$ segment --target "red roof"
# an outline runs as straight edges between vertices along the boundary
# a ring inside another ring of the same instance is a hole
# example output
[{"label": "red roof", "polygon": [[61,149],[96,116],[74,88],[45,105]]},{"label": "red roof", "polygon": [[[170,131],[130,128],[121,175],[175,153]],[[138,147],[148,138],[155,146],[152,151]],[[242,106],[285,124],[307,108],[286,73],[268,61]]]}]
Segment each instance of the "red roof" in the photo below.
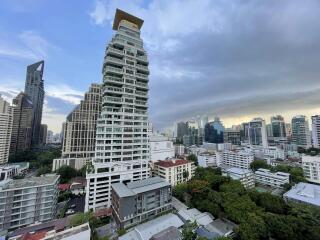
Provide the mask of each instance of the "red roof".
[{"label": "red roof", "polygon": [[155,165],[166,168],[171,167],[187,164],[192,162],[184,159],[177,159],[175,160],[160,160],[154,163],[154,165]]},{"label": "red roof", "polygon": [[46,236],[47,232],[48,231],[40,231],[42,232],[33,233],[35,234],[28,233],[24,234],[21,239],[22,240],[40,240],[44,238]]},{"label": "red roof", "polygon": [[100,217],[111,216],[112,214],[112,209],[110,208],[105,208],[103,209],[99,209],[94,212],[95,217]]},{"label": "red roof", "polygon": [[70,184],[59,184],[58,187],[60,191],[64,191],[69,190],[70,186]]}]

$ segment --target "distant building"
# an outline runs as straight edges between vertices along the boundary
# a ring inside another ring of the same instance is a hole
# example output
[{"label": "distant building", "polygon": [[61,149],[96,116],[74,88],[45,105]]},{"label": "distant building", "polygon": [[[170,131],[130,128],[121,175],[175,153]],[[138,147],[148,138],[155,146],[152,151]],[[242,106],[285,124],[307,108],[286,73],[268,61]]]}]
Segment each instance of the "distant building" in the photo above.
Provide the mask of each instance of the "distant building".
[{"label": "distant building", "polygon": [[[191,179],[194,175],[195,167],[194,168],[194,163],[191,161],[186,160],[182,159],[173,159],[171,160],[164,160],[158,161],[153,163],[153,167],[152,172],[154,176],[159,176],[159,177],[164,179],[168,182],[173,186],[177,185],[177,184],[185,182]],[[188,174],[185,177],[184,174]]]},{"label": "distant building", "polygon": [[176,137],[181,140],[182,140],[182,139],[184,135],[188,135],[188,128],[187,123],[183,122],[178,122],[177,125],[176,130],[177,128],[176,132],[177,131]]},{"label": "distant building", "polygon": [[185,152],[185,146],[181,144],[176,144],[175,146],[174,144],[175,152],[175,156],[180,156],[184,154]]},{"label": "distant building", "polygon": [[0,181],[2,181],[13,178],[13,177],[26,173],[29,168],[29,162],[18,162],[20,163],[1,165],[0,168]]},{"label": "distant building", "polygon": [[22,92],[17,95],[17,97],[13,99],[13,121],[11,139],[10,150],[10,154],[16,154],[17,152],[29,150],[31,149],[32,140],[33,120],[33,105],[31,99],[25,94]]},{"label": "distant building", "polygon": [[285,124],[284,119],[281,115],[279,115],[271,117],[271,121],[272,137],[278,139],[285,139],[286,137],[286,128]]},{"label": "distant building", "polygon": [[311,117],[312,121],[312,134],[313,146],[316,148],[320,148],[320,115],[316,115]]},{"label": "distant building", "polygon": [[205,125],[205,142],[214,143],[223,143],[224,139],[224,127],[222,123],[218,117],[216,117],[213,122],[210,122]]},{"label": "distant building", "polygon": [[241,145],[241,139],[240,130],[237,130],[228,128],[227,130],[226,128],[223,134],[224,138],[223,142],[226,143],[230,143],[234,145]]},{"label": "distant building", "polygon": [[153,162],[159,160],[164,160],[168,158],[171,158],[175,156],[175,149],[173,145],[173,142],[168,139],[168,137],[161,136],[157,135],[151,135],[149,139],[150,143],[150,156],[151,154],[150,160]]},{"label": "distant building", "polygon": [[266,125],[264,120],[260,118],[254,118],[253,120],[248,123],[248,130],[249,144],[252,145],[260,145],[264,147],[267,147],[268,145],[266,127]]},{"label": "distant building", "polygon": [[30,98],[33,105],[33,113],[32,111],[33,116],[32,139],[32,145],[38,145],[40,142],[40,131],[42,116],[42,111],[44,99],[44,82],[43,77],[44,65],[44,61],[40,61],[28,66],[27,69],[26,79],[25,86],[25,94]]},{"label": "distant building", "polygon": [[203,168],[210,167],[216,167],[219,165],[221,156],[222,155],[218,152],[214,151],[212,152],[202,152],[197,154],[198,164],[201,167],[205,167]]},{"label": "distant building", "polygon": [[156,215],[169,210],[172,208],[171,201],[171,185],[163,179],[159,177],[155,177],[147,179],[128,183],[126,185],[123,183],[118,183],[112,184],[112,203],[113,215],[118,225],[122,228],[126,228],[151,219],[155,217]]},{"label": "distant building", "polygon": [[240,181],[243,186],[248,189],[253,188],[255,185],[254,175],[252,171],[251,170],[233,167],[228,167],[226,168],[222,168],[222,174],[223,176],[227,176],[233,179],[233,180],[237,180]]},{"label": "distant building", "polygon": [[320,184],[320,156],[316,156],[302,155],[302,166],[304,173],[304,175],[308,181]]},{"label": "distant building", "polygon": [[39,177],[33,177],[15,180],[8,180],[0,182],[0,200],[0,209],[5,209],[5,211],[0,212],[0,230],[9,230],[27,226],[36,222],[40,221],[42,222],[50,220],[55,216],[58,195],[59,193],[58,189],[59,175],[49,174]]},{"label": "distant building", "polygon": [[57,159],[53,159],[52,170],[53,171],[55,171],[59,169],[60,167],[65,166],[69,166],[75,169],[79,170],[84,166],[91,163],[92,161],[92,159],[90,158],[61,158]]},{"label": "distant building", "polygon": [[283,195],[283,198],[287,201],[288,201],[307,204],[312,205],[318,207],[320,207],[320,186],[318,185],[300,182],[294,186],[287,192]]},{"label": "distant building", "polygon": [[234,167],[245,169],[249,169],[250,167],[251,162],[255,161],[254,160],[254,154],[250,152],[233,150],[232,151],[228,150],[226,150],[222,152],[222,155],[220,164],[222,164]]},{"label": "distant building", "polygon": [[53,143],[54,141],[54,136],[53,131],[49,130],[47,132],[47,138],[46,142],[49,144]]},{"label": "distant building", "polygon": [[285,184],[290,182],[290,173],[278,172],[273,173],[268,169],[266,169],[261,168],[254,172],[255,178],[255,182],[260,184],[272,187],[280,188]]},{"label": "distant building", "polygon": [[48,128],[46,124],[41,124],[40,129],[40,141],[39,143],[43,145],[45,145],[47,142],[47,133],[48,129],[46,128]]},{"label": "distant building", "polygon": [[309,127],[307,118],[304,116],[300,115],[292,118],[292,143],[296,144],[298,146],[305,148],[310,148],[311,146],[311,139]]},{"label": "distant building", "polygon": [[0,95],[0,165],[8,162],[9,156],[11,138],[13,121],[13,109],[8,102],[6,102]]}]

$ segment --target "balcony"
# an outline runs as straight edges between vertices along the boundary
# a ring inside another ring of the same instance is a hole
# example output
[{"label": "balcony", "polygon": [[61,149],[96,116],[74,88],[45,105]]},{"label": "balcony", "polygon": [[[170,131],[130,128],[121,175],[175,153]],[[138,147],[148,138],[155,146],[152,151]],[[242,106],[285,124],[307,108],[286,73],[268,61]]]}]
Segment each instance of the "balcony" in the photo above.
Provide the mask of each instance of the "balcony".
[{"label": "balcony", "polygon": [[141,91],[137,91],[136,89],[135,93],[140,96],[144,96],[147,97],[147,92]]},{"label": "balcony", "polygon": [[123,89],[122,88],[110,87],[106,87],[104,91],[105,92],[112,92],[119,93],[123,92]]},{"label": "balcony", "polygon": [[114,77],[108,76],[107,75],[104,79],[111,82],[120,83],[124,83],[124,80],[121,78]]},{"label": "balcony", "polygon": [[107,50],[107,52],[115,54],[119,56],[124,56],[124,51],[122,50],[117,49],[109,46]]},{"label": "balcony", "polygon": [[139,73],[134,74],[137,76],[135,77],[141,78],[145,80],[148,80],[148,75]]},{"label": "balcony", "polygon": [[148,85],[144,83],[136,82],[136,85],[142,88],[148,89]]},{"label": "balcony", "polygon": [[149,72],[148,67],[143,65],[137,64],[136,63],[136,68],[143,70],[141,71]]},{"label": "balcony", "polygon": [[116,58],[114,57],[108,56],[106,57],[104,62],[107,63],[105,62],[110,62],[115,63],[119,65],[119,64],[122,65],[124,64],[124,61],[121,59]]},{"label": "balcony", "polygon": [[142,56],[137,55],[136,58],[144,62],[148,62],[147,56],[145,55],[140,55]]},{"label": "balcony", "polygon": [[106,66],[105,69],[106,72],[118,73],[123,74],[123,69],[122,68],[118,68],[109,66]]}]

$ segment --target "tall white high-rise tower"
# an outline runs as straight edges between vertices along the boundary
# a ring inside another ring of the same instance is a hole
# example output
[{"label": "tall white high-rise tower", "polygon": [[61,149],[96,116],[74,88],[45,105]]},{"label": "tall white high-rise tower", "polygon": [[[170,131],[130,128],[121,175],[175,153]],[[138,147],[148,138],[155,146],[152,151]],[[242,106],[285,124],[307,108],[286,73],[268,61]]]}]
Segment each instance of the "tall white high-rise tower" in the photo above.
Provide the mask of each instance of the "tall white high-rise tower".
[{"label": "tall white high-rise tower", "polygon": [[147,102],[148,98],[148,75],[149,75],[147,54],[143,48],[143,42],[140,37],[140,29],[144,21],[117,8],[112,29],[116,31],[111,41],[107,46],[103,66],[103,83],[102,94],[103,92],[101,115],[97,122],[96,143],[95,157],[92,166],[88,167],[87,181],[86,210],[91,209],[96,210],[102,208],[110,207],[111,201],[111,184],[119,182],[129,182],[144,179],[149,177],[149,168],[148,164],[150,157],[149,151]]}]

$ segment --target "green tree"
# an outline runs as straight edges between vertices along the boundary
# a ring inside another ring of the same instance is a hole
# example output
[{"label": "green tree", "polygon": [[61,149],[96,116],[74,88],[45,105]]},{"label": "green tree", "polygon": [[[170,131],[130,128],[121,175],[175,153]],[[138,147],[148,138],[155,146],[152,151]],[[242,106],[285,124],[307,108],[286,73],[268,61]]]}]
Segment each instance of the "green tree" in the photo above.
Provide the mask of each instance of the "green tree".
[{"label": "green tree", "polygon": [[198,160],[196,155],[194,154],[190,154],[189,156],[188,154],[187,160],[192,161],[193,161],[196,166],[198,166]]},{"label": "green tree", "polygon": [[266,161],[260,159],[256,159],[258,160],[254,160],[250,165],[250,168],[254,171],[255,171],[260,168],[264,168],[269,169],[270,167],[267,163]]},{"label": "green tree", "polygon": [[197,238],[197,234],[196,234],[195,230],[197,226],[198,225],[194,222],[188,222],[183,226],[182,233],[182,239],[185,240],[195,240]]},{"label": "green tree", "polygon": [[77,176],[77,170],[69,166],[64,166],[60,167],[57,171],[57,172],[60,176],[60,183],[66,183],[68,182],[73,178]]},{"label": "green tree", "polygon": [[183,173],[184,182],[185,181],[187,181],[189,176],[189,171],[184,170]]}]

